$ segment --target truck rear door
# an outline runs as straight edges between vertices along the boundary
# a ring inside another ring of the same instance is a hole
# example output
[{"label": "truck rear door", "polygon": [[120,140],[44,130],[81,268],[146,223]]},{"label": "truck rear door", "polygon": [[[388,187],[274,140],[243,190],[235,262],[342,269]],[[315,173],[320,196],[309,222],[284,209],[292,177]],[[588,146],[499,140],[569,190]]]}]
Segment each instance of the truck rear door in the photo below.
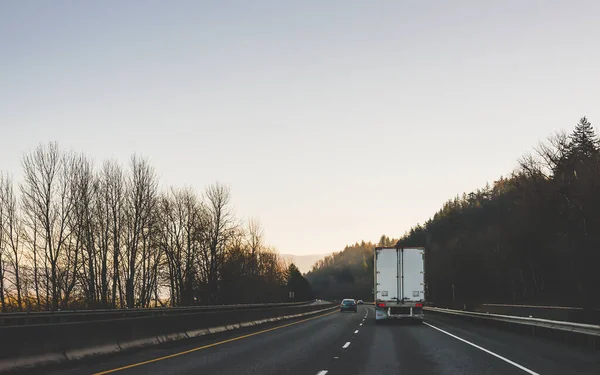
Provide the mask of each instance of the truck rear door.
[{"label": "truck rear door", "polygon": [[377,294],[375,297],[376,300],[387,301],[397,301],[398,297],[398,264],[399,266],[397,249],[384,248],[376,251],[378,251],[376,259],[376,281],[377,283],[376,288]]},{"label": "truck rear door", "polygon": [[407,248],[399,251],[401,252],[400,261],[401,273],[403,276],[401,279],[401,297],[403,297],[405,301],[420,301],[425,299],[424,294],[424,251],[421,249],[413,249]]}]

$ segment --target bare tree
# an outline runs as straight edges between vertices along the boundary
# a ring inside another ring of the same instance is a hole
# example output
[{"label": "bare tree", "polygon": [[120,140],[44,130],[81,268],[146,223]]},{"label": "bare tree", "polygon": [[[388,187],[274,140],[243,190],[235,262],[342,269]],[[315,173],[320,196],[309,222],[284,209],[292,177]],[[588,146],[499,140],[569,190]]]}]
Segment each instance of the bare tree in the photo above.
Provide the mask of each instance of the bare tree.
[{"label": "bare tree", "polygon": [[216,182],[207,188],[205,193],[206,199],[206,204],[209,216],[208,226],[206,235],[206,245],[203,253],[204,257],[203,261],[206,269],[207,278],[208,298],[210,303],[214,303],[217,299],[218,281],[218,271],[225,257],[225,249],[227,242],[231,236],[236,225],[233,213],[229,206],[230,200],[230,192],[229,188]]},{"label": "bare tree", "polygon": [[124,306],[125,304],[123,297],[124,295],[121,282],[120,261],[122,256],[121,251],[121,240],[124,234],[125,220],[125,196],[126,192],[125,183],[125,179],[121,166],[115,161],[108,161],[104,163],[101,174],[101,189],[104,195],[103,202],[106,206],[107,216],[107,229],[110,234],[112,249],[112,280],[111,305],[114,309],[117,305],[117,293],[119,296],[119,306]]},{"label": "bare tree", "polygon": [[4,258],[3,260],[5,250],[4,231],[5,222],[4,203],[4,197],[2,193],[3,189],[1,188],[1,184],[4,178],[1,174],[0,177],[0,312],[6,312],[6,305],[4,291],[4,280],[5,276],[4,267]]},{"label": "bare tree", "polygon": [[[158,214],[155,209],[155,202],[150,212],[149,221],[142,231],[141,254],[141,269],[139,295],[140,307],[150,307],[151,299],[158,293],[156,292],[158,280],[159,270],[164,253],[159,245],[158,234]],[[156,201],[155,197],[153,200]]]},{"label": "bare tree", "polygon": [[[97,306],[98,302],[97,280],[98,264],[103,262],[97,258],[98,250],[96,247],[96,243],[98,215],[96,202],[98,193],[97,184],[94,174],[92,163],[83,155],[78,155],[74,160],[72,174],[73,183],[72,188],[72,192],[74,200],[73,229],[76,240],[75,252],[80,252],[80,254],[75,253],[75,258],[79,258],[80,263],[75,265],[76,269],[81,268],[80,277],[88,307],[93,308]],[[75,277],[78,276],[74,274],[70,285],[75,284]]]},{"label": "bare tree", "polygon": [[[23,230],[21,221],[19,217],[17,201],[13,188],[13,182],[9,177],[0,175],[0,204],[3,208],[0,208],[0,216],[4,216],[0,221],[0,230],[4,233],[0,233],[0,238],[4,237],[4,247],[8,254],[6,262],[13,276],[12,278],[16,295],[17,310],[22,311],[22,286],[20,270],[21,270],[22,254],[21,241]],[[0,242],[0,248],[3,246]]]},{"label": "bare tree", "polygon": [[4,267],[3,253],[0,248],[0,311],[5,313],[6,309],[6,305],[4,293]]},{"label": "bare tree", "polygon": [[97,249],[96,273],[98,276],[100,287],[99,293],[100,305],[104,308],[108,308],[110,295],[109,266],[109,255],[111,247],[111,213],[109,181],[105,172],[106,162],[101,172],[96,176],[94,186],[94,194],[95,198],[94,211],[96,217],[97,229],[96,237]]},{"label": "bare tree", "polygon": [[172,188],[170,193],[162,196],[160,202],[160,222],[161,244],[166,256],[169,275],[169,286],[172,305],[189,305],[193,303],[193,287],[198,276],[195,266],[195,261],[198,257],[201,237],[207,223],[205,211],[192,190],[188,189],[177,190]]},{"label": "bare tree", "polygon": [[[40,295],[40,263],[38,249],[39,251],[39,224],[32,212],[23,209],[23,248],[25,260],[30,264],[30,274],[31,280],[24,279],[25,283],[31,284],[31,287],[24,287],[24,291],[29,291],[32,287],[35,297],[35,305],[38,309],[42,307],[43,304]],[[27,252],[27,246],[29,247]]]},{"label": "bare tree", "polygon": [[546,142],[541,142],[535,149],[536,154],[541,158],[540,164],[543,168],[545,175],[549,176],[555,173],[561,162],[564,161],[568,152],[569,144],[569,135],[564,131],[559,131],[549,137]]},{"label": "bare tree", "polygon": [[44,264],[46,280],[47,299],[51,299],[51,308],[57,310],[60,298],[59,279],[60,265],[59,261],[69,240],[73,205],[70,176],[72,163],[72,157],[68,155],[61,155],[57,143],[50,143],[46,145],[40,145],[31,153],[25,156],[22,162],[24,173],[24,183],[21,187],[24,210],[30,211],[34,221],[39,225],[44,242]]},{"label": "bare tree", "polygon": [[247,235],[243,227],[239,226],[232,230],[232,234],[227,242],[225,259],[219,269],[219,298],[222,303],[255,303],[257,295],[255,292],[259,287],[256,281],[251,274],[251,261]]},{"label": "bare tree", "polygon": [[250,272],[252,277],[256,276],[256,258],[260,251],[263,247],[263,230],[257,218],[251,218],[248,222],[248,238],[247,243],[250,250]]},{"label": "bare tree", "polygon": [[149,164],[147,160],[134,156],[131,161],[131,176],[127,186],[126,199],[126,216],[127,220],[126,225],[126,250],[124,255],[126,259],[125,265],[126,283],[126,301],[127,307],[131,308],[135,306],[135,299],[134,297],[136,281],[136,274],[139,268],[145,269],[143,262],[149,259],[141,257],[142,253],[147,249],[148,243],[148,239],[146,235],[150,229],[152,221],[153,210],[156,203],[158,181],[153,169]]},{"label": "bare tree", "polygon": [[267,282],[274,285],[279,285],[285,281],[286,269],[285,261],[280,257],[276,249],[272,247],[268,247],[261,250],[258,258],[260,274],[265,280]]},{"label": "bare tree", "polygon": [[172,204],[171,198],[168,194],[164,194],[159,199],[158,208],[160,215],[160,225],[159,238],[160,243],[163,248],[167,258],[168,274],[168,280],[170,296],[170,302],[171,306],[176,306],[180,304],[180,282],[181,278],[178,263],[180,259],[179,252],[180,246],[178,246],[180,228],[177,224],[179,223],[175,215],[176,212]]}]

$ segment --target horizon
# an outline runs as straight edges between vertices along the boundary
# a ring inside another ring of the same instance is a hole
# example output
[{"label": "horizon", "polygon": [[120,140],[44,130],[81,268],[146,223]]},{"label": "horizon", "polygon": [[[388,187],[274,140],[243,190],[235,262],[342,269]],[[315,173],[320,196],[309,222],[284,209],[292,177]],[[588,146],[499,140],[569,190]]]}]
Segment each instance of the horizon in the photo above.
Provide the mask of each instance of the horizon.
[{"label": "horizon", "polygon": [[231,188],[232,203],[239,218],[258,218],[264,228],[265,240],[282,254],[309,255],[341,251],[347,245],[362,241],[377,242],[382,233],[395,239],[433,216],[449,198],[476,190],[512,172],[520,157],[560,128],[569,132],[583,115],[595,125],[600,121],[598,83],[600,29],[594,17],[600,10],[600,4],[585,2],[538,4],[511,1],[500,4],[385,2],[371,7],[360,2],[284,4],[262,1],[252,3],[183,2],[175,6],[158,2],[113,2],[91,3],[14,1],[0,3],[0,36],[4,66],[0,74],[0,122],[4,134],[0,155],[0,171],[9,172],[19,182],[21,157],[39,145],[55,140],[61,148],[83,153],[99,163],[112,157],[125,166],[133,153],[147,158],[160,177],[161,188],[192,187],[196,192],[217,181]]}]

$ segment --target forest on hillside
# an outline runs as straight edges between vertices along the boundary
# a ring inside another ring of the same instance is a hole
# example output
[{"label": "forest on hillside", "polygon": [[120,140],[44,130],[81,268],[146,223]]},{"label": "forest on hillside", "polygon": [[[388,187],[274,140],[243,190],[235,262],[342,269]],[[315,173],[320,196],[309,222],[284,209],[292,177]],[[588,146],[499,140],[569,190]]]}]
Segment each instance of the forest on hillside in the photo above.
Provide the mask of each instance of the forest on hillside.
[{"label": "forest on hillside", "polygon": [[0,312],[46,310],[170,306],[290,301],[289,291],[295,292],[295,300],[303,301],[312,298],[312,289],[295,265],[287,265],[276,250],[264,243],[262,228],[256,219],[242,220],[234,215],[229,188],[216,182],[199,193],[190,188],[173,187],[160,191],[157,173],[147,160],[134,155],[126,167],[114,160],[108,160],[96,166],[87,155],[61,150],[56,143],[43,144],[24,156],[22,161],[23,173],[19,184],[8,173],[0,173]]},{"label": "forest on hillside", "polygon": [[[531,153],[519,158],[519,167],[508,176],[501,177],[492,184],[450,200],[424,224],[414,226],[399,242],[405,246],[426,246],[426,278],[428,299],[439,305],[490,303],[536,303],[590,307],[600,307],[600,274],[597,270],[600,265],[600,141],[591,123],[584,116],[570,133],[558,132],[539,144]],[[360,268],[356,264],[358,253],[367,260],[372,257],[373,244],[363,243],[365,245],[346,249],[353,257],[338,255],[327,262],[315,265],[312,272],[307,275],[317,293],[337,294],[340,288],[346,293],[365,293],[369,263]]]},{"label": "forest on hillside", "polygon": [[374,266],[373,251],[376,246],[393,246],[399,241],[383,235],[377,244],[364,241],[347,246],[341,251],[328,256],[315,263],[312,270],[305,275],[312,287],[316,296],[323,299],[338,300],[349,298],[361,299],[367,301],[373,301],[373,276]]}]

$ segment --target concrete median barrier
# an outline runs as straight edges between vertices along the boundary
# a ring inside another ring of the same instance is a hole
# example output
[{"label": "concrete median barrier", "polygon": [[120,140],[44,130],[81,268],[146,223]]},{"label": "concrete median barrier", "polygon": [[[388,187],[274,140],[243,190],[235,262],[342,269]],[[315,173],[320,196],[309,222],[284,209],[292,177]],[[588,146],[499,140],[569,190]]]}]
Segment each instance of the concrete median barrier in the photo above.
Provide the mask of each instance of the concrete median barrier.
[{"label": "concrete median barrier", "polygon": [[309,305],[243,309],[193,312],[187,314],[163,315],[107,320],[66,323],[0,327],[0,372],[30,368],[110,354],[118,352],[211,334],[287,319],[297,318],[333,309],[332,305]]}]

